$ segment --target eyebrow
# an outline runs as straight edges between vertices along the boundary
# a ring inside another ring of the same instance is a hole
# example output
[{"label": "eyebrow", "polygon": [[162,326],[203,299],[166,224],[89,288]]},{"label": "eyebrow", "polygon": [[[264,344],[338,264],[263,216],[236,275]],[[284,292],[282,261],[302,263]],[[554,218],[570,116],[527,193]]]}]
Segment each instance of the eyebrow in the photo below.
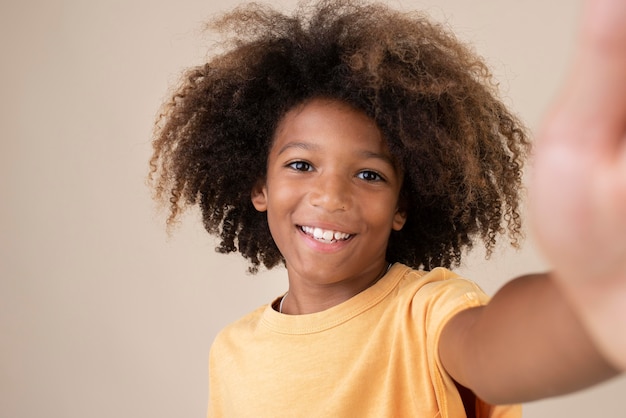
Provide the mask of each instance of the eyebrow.
[{"label": "eyebrow", "polygon": [[279,150],[277,155],[281,155],[282,154],[288,150],[293,148],[305,150],[309,151],[312,150],[317,150],[320,148],[318,145],[310,143],[304,142],[290,142],[285,145]]},{"label": "eyebrow", "polygon": [[365,150],[358,152],[358,154],[365,158],[370,159],[370,158],[383,160],[383,161],[387,163],[393,167],[395,167],[395,163],[394,165],[392,158],[389,155]]}]

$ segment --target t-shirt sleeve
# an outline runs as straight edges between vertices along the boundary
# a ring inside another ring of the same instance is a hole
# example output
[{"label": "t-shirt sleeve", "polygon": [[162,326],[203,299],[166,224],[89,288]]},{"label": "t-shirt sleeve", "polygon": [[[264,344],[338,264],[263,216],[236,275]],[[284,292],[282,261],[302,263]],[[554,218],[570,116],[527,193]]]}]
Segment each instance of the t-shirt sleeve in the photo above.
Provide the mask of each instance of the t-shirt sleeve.
[{"label": "t-shirt sleeve", "polygon": [[[454,400],[454,407],[451,403],[449,393],[457,393],[455,382],[443,367],[439,354],[439,344],[442,331],[450,319],[463,310],[485,305],[489,302],[489,297],[475,282],[465,279],[446,269],[441,268],[434,270],[426,275],[435,275],[428,283],[424,285],[416,295],[420,299],[419,303],[414,303],[414,306],[421,306],[423,316],[430,376],[443,416],[455,416],[455,409],[459,403],[459,399]],[[516,417],[521,416],[521,410],[518,406],[510,407],[487,408],[491,405],[483,404],[483,410],[489,410],[493,412],[481,416]]]}]

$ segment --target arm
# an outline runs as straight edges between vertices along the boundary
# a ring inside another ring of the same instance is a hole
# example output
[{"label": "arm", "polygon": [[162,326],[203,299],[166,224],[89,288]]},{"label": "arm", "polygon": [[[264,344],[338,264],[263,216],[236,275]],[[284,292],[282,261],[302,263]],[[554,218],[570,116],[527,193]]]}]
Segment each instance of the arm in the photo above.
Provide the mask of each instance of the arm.
[{"label": "arm", "polygon": [[440,356],[446,371],[459,383],[475,392],[479,397],[492,404],[520,403],[570,392],[595,384],[614,376],[617,372],[598,351],[551,276],[543,274],[521,277],[508,283],[495,295],[487,306],[462,311],[449,321],[443,331],[440,342]]},{"label": "arm", "polygon": [[626,2],[622,0],[593,0],[587,1],[576,64],[561,96],[545,123],[538,140],[530,200],[531,218],[539,246],[555,269],[555,281],[569,300],[587,330],[603,354],[617,367],[626,370]]},{"label": "arm", "polygon": [[588,0],[574,69],[554,109],[548,116],[538,139],[531,191],[531,218],[538,244],[554,269],[549,275],[528,276],[512,281],[496,294],[488,306],[459,313],[445,328],[441,338],[440,355],[445,368],[458,382],[470,388],[487,401],[498,403],[520,402],[568,392],[594,384],[626,369],[626,0]]}]

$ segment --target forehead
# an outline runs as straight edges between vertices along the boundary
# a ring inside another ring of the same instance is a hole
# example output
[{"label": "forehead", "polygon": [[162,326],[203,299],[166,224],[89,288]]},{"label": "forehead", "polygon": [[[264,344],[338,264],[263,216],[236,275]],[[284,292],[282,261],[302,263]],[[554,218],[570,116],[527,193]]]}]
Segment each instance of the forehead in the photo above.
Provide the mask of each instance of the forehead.
[{"label": "forehead", "polygon": [[280,148],[287,142],[294,141],[313,144],[317,142],[336,141],[358,147],[375,148],[378,152],[386,151],[387,147],[382,134],[375,121],[363,112],[339,100],[323,98],[316,98],[296,106],[288,111],[280,121],[273,140],[273,149]]}]

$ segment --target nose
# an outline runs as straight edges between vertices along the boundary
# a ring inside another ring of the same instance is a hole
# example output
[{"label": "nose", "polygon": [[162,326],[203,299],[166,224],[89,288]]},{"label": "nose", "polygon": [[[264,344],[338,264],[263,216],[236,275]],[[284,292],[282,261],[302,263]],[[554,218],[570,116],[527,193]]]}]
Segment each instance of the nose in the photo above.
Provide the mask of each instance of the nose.
[{"label": "nose", "polygon": [[342,211],[348,210],[352,204],[351,184],[350,180],[337,173],[329,173],[320,175],[316,178],[309,194],[309,200],[311,205],[321,208],[329,212]]}]

